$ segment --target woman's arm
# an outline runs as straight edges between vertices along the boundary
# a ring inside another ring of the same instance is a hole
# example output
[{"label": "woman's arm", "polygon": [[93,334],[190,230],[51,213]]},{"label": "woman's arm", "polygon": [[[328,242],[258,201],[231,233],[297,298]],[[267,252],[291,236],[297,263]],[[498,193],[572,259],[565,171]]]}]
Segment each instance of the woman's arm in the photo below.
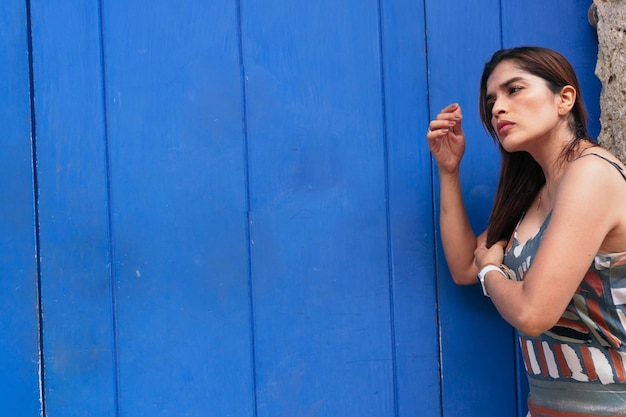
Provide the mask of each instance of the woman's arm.
[{"label": "woman's arm", "polygon": [[440,227],[442,243],[445,255],[453,280],[458,284],[471,284],[476,282],[477,269],[474,260],[474,252],[477,246],[477,239],[470,225],[463,202],[460,180],[460,165],[465,149],[465,138],[461,124],[462,116],[461,107],[457,104],[451,104],[445,108],[437,115],[436,119],[430,122],[427,136],[429,148],[438,166],[440,183]]},{"label": "woman's arm", "polygon": [[[494,304],[504,319],[519,330],[532,336],[540,334],[554,326],[563,313],[599,251],[626,251],[626,225],[623,217],[626,212],[626,184],[615,168],[598,158],[587,157],[574,161],[568,166],[558,187],[551,219],[534,260],[522,282],[508,280],[496,271],[490,272],[485,276],[485,284]],[[483,245],[476,250],[477,268],[489,263],[499,263],[503,260],[503,242],[488,249]]]},{"label": "woman's arm", "polygon": [[440,174],[440,230],[443,249],[451,275],[455,283],[464,285],[476,283],[478,270],[474,258],[474,254],[479,242],[487,240],[484,232],[478,239],[472,229],[466,212],[462,196],[459,174]]}]

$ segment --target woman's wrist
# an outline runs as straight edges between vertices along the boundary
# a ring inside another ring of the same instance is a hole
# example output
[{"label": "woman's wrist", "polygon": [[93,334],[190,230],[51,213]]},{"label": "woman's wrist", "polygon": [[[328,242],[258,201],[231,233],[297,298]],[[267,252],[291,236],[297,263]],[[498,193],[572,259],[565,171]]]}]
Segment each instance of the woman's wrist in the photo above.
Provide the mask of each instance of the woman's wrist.
[{"label": "woman's wrist", "polygon": [[478,275],[478,279],[481,285],[483,292],[484,296],[490,297],[486,285],[486,279],[487,273],[492,272],[497,272],[504,276],[507,280],[516,280],[514,272],[504,264],[486,263],[481,267]]},{"label": "woman's wrist", "polygon": [[455,169],[448,171],[449,170],[445,170],[441,167],[438,167],[440,181],[446,181],[459,182],[460,178],[460,171],[459,166]]}]

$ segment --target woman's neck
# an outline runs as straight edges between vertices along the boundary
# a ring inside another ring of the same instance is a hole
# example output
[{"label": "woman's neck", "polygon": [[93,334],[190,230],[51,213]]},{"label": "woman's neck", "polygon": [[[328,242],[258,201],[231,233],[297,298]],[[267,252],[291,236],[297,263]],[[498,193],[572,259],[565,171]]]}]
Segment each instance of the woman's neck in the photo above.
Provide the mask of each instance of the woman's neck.
[{"label": "woman's neck", "polygon": [[555,195],[564,172],[567,167],[568,163],[586,150],[594,145],[586,141],[579,141],[575,146],[570,155],[566,155],[567,149],[571,144],[572,139],[561,141],[561,145],[540,156],[536,160],[541,167],[543,171],[546,182],[539,192],[538,198],[539,202],[538,206],[552,207]]}]

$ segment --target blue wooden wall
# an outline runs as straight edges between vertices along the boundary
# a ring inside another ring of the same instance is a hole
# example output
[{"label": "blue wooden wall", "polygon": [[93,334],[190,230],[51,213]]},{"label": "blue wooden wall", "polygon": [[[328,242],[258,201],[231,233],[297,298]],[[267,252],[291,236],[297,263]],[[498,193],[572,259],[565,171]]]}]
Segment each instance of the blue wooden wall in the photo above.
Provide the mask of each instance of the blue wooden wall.
[{"label": "blue wooden wall", "polygon": [[462,172],[467,205],[474,227],[484,228],[497,178],[498,154],[477,119],[478,82],[483,63],[500,47],[536,43],[560,50],[573,62],[583,82],[594,134],[599,131],[599,83],[593,74],[597,51],[595,33],[585,19],[589,1],[331,0],[114,1],[6,0],[0,3],[0,63],[1,178],[0,253],[0,402],[5,416],[31,416],[400,417],[525,416],[525,389],[513,332],[476,288],[452,285],[437,238],[437,179],[423,136],[429,119],[452,100],[463,104],[469,144]]},{"label": "blue wooden wall", "polygon": [[8,416],[38,416],[40,408],[40,381],[39,307],[35,191],[35,182],[33,166],[33,138],[31,106],[31,92],[29,76],[29,50],[27,10],[22,0],[5,0],[0,3],[0,121],[0,326],[0,414]]}]

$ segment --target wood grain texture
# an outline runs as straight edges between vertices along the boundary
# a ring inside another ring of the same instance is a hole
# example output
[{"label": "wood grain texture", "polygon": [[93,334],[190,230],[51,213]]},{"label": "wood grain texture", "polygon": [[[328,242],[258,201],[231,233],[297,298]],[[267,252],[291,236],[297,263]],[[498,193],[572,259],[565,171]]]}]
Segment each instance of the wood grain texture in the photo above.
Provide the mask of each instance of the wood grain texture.
[{"label": "wood grain texture", "polygon": [[37,159],[42,296],[44,382],[47,415],[82,416],[117,416],[114,317],[108,209],[108,189],[102,58],[99,9],[96,2],[55,1],[31,0],[35,105],[37,128]]},{"label": "wood grain texture", "polygon": [[429,118],[425,18],[424,5],[418,1],[381,1],[382,42],[385,97],[385,117],[386,125],[389,240],[391,253],[390,272],[393,295],[393,323],[395,334],[395,343],[397,383],[397,413],[398,417],[425,416],[437,416],[441,415],[440,390],[439,355],[435,269],[435,232],[433,212],[431,162],[424,135]]},{"label": "wood grain texture", "polygon": [[38,318],[36,243],[33,171],[33,156],[31,123],[27,17],[25,2],[20,0],[8,0],[0,3],[0,61],[2,65],[2,75],[0,79],[0,118],[2,151],[0,155],[0,334],[0,402],[3,414],[18,417],[40,416]]},{"label": "wood grain texture", "polygon": [[349,415],[370,416],[390,416],[394,414],[393,363],[385,176],[385,163],[378,2],[353,0],[341,2],[325,1],[312,2],[268,1],[242,2],[242,16],[246,65],[250,165],[252,268],[256,337],[259,416]]},{"label": "wood grain texture", "polygon": [[247,238],[246,162],[237,9],[236,1],[206,2],[175,2],[160,0],[147,7],[144,1],[103,2],[103,14],[110,157],[112,228],[118,333],[120,414],[132,416],[252,416],[254,403]]},{"label": "wood grain texture", "polygon": [[[251,0],[203,1],[142,0],[86,2],[30,0],[36,133],[30,128],[27,19],[21,0],[9,0],[0,5],[0,39],[12,47],[0,51],[8,70],[0,82],[0,114],[5,152],[0,157],[0,194],[6,214],[0,218],[0,312],[12,318],[0,322],[0,330],[15,337],[0,340],[0,384],[12,383],[0,396],[20,417],[39,413],[36,232],[40,238],[45,407],[49,416],[386,417],[524,416],[524,374],[517,366],[514,334],[476,287],[456,287],[449,277],[437,235],[438,183],[424,137],[429,119],[452,100],[462,104],[468,143],[462,179],[470,221],[478,231],[485,227],[497,181],[499,154],[481,127],[477,109],[478,83],[483,64],[499,46],[538,42],[564,51],[580,74],[591,115],[600,92],[592,77],[595,42],[588,31],[570,32],[589,7],[582,0],[546,2],[399,0]],[[34,195],[38,196],[39,230],[35,229]],[[36,138],[36,182],[30,139]]]}]

